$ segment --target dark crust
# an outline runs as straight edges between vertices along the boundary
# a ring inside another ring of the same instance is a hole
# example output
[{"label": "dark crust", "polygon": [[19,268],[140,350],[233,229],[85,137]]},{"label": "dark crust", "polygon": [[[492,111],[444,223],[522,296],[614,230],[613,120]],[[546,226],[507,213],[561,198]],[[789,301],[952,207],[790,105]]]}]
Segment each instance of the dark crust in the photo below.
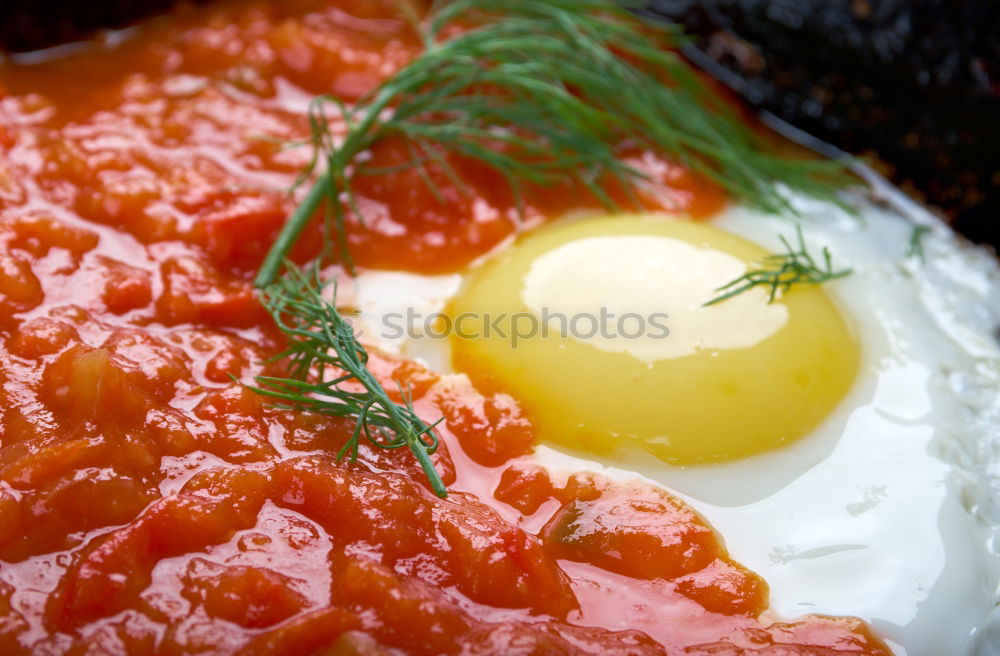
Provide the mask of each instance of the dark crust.
[{"label": "dark crust", "polygon": [[981,0],[648,0],[651,13],[682,23],[696,37],[692,57],[730,85],[751,104],[851,153],[874,153],[894,168],[895,182],[912,186],[947,213],[955,227],[973,240],[1000,245],[1000,1]]},{"label": "dark crust", "polygon": [[0,49],[15,52],[22,52],[55,46],[83,38],[98,29],[123,27],[139,18],[166,11],[179,2],[175,0],[102,0],[82,2],[78,0],[0,0]]}]

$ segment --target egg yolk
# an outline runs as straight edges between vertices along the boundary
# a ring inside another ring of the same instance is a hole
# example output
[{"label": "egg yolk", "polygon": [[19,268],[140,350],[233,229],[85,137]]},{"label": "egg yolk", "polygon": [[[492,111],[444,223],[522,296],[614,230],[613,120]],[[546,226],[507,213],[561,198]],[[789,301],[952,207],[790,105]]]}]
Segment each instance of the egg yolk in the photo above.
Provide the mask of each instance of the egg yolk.
[{"label": "egg yolk", "polygon": [[605,456],[637,446],[670,463],[683,464],[732,459],[770,450],[803,436],[828,415],[847,391],[858,369],[859,351],[851,327],[825,293],[815,285],[796,285],[771,302],[764,287],[754,287],[718,304],[704,305],[719,294],[717,289],[760,264],[767,252],[753,243],[706,224],[657,216],[629,215],[568,222],[540,229],[475,270],[449,308],[454,365],[483,389],[511,392],[526,406],[544,439]]}]

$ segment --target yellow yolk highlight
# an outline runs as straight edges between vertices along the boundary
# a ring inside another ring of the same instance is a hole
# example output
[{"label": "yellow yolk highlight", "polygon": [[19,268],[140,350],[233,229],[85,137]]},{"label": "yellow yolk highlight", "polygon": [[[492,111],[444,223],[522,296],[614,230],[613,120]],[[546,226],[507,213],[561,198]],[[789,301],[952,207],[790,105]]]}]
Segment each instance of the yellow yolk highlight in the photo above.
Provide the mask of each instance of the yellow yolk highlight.
[{"label": "yellow yolk highlight", "polygon": [[683,464],[731,459],[773,449],[808,434],[845,395],[857,372],[859,352],[852,330],[831,300],[815,285],[797,285],[770,304],[767,290],[756,287],[719,304],[706,306],[720,287],[757,266],[768,253],[755,244],[708,225],[683,220],[643,215],[610,217],[557,224],[531,234],[475,270],[449,308],[454,364],[481,388],[512,393],[528,408],[543,439],[606,456],[636,446],[672,463]]}]

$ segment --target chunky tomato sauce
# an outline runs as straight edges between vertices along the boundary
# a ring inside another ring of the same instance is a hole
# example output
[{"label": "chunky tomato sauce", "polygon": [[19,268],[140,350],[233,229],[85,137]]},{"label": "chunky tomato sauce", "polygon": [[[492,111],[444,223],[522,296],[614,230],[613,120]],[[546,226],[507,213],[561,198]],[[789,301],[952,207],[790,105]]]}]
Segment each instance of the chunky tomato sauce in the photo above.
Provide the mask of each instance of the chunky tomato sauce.
[{"label": "chunky tomato sauce", "polygon": [[[410,362],[374,355],[373,368],[392,390],[405,383],[426,419],[446,418],[434,462],[451,492],[445,501],[434,496],[410,453],[362,447],[358,463],[337,462],[333,456],[354,428],[349,421],[275,410],[234,380],[281,373],[281,363],[262,364],[282,343],[256,299],[249,281],[296,199],[284,193],[310,153],[274,145],[307,136],[306,106],[315,93],[356,99],[418,52],[417,37],[392,2],[287,0],[283,2],[222,2],[205,9],[187,8],[48,61],[4,63],[0,72],[0,653],[7,654],[729,654],[889,654],[860,621],[815,616],[781,623],[767,614],[767,584],[728,557],[718,535],[685,504],[649,486],[615,484],[583,472],[559,480],[531,463],[534,430],[510,396],[483,396],[455,377],[440,377]],[[358,265],[428,271],[457,270],[523,226],[505,186],[487,172],[466,165],[468,194],[434,171],[447,196],[442,204],[413,173],[370,178],[358,188],[366,222],[350,219],[350,247]],[[622,151],[667,186],[639,191],[640,202],[663,209],[706,214],[723,202],[719,191],[661,157]],[[569,186],[529,193],[528,222],[589,204]],[[371,155],[376,164],[399,162],[406,150],[387,142]],[[306,259],[318,251],[318,225],[295,255]]]}]

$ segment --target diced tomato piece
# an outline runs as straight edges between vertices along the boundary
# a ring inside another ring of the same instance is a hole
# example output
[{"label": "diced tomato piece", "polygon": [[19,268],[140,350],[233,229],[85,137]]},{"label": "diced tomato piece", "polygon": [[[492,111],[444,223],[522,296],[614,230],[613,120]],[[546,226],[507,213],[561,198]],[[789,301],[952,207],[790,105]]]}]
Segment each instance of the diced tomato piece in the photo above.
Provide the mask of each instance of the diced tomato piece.
[{"label": "diced tomato piece", "polygon": [[287,21],[275,26],[268,37],[269,44],[278,57],[276,72],[316,93],[332,93],[343,100],[352,101],[375,88],[379,82],[408,61],[419,51],[419,41],[398,7],[382,1],[352,2],[337,6],[354,20],[370,16],[372,28],[364,30],[344,29],[334,14],[314,15],[310,21]]},{"label": "diced tomato piece", "polygon": [[77,258],[96,247],[100,239],[96,232],[46,216],[28,215],[19,217],[10,223],[13,234],[10,244],[11,247],[23,250],[36,257],[40,257],[48,253],[51,248],[63,248]]},{"label": "diced tomato piece", "polygon": [[369,351],[368,369],[382,382],[387,392],[396,402],[403,402],[404,396],[412,401],[422,399],[441,379],[440,375],[415,361],[403,360],[375,351]]},{"label": "diced tomato piece", "polygon": [[[372,611],[380,620],[378,638],[394,646],[405,646],[418,654],[440,654],[457,653],[454,637],[469,633],[471,623],[464,613],[446,600],[435,586],[415,578],[399,576],[391,567],[366,559],[345,557],[334,557],[335,597],[342,603]],[[414,631],[419,626],[435,626],[435,631]]]},{"label": "diced tomato piece", "polygon": [[206,329],[173,333],[193,350],[199,362],[203,364],[203,376],[213,383],[230,384],[234,377],[240,380],[249,368],[255,373],[269,364],[265,362],[278,345],[272,345],[270,336],[264,337],[261,343],[253,343],[237,336],[219,330]]},{"label": "diced tomato piece", "polygon": [[[303,451],[321,450],[335,454],[344,446],[353,433],[357,423],[353,417],[327,417],[316,414],[292,411],[281,414],[281,422],[285,429],[284,440],[287,447]],[[382,471],[391,471],[405,474],[429,490],[430,486],[421,465],[409,449],[385,449],[376,447],[361,435],[358,445],[358,461],[372,466]],[[446,487],[452,484],[456,479],[455,465],[449,453],[446,442],[442,441],[429,459]],[[344,457],[350,459],[349,454]]]},{"label": "diced tomato piece", "polygon": [[[98,440],[81,438],[70,440],[59,440],[49,444],[32,445],[26,453],[4,465],[0,471],[3,480],[18,488],[28,489],[48,484],[58,479],[60,475],[84,468],[96,460],[100,451],[104,451],[104,445]],[[4,455],[6,460],[14,451],[9,449]]]},{"label": "diced tomato piece", "polygon": [[553,485],[545,469],[539,466],[522,466],[517,465],[506,468],[501,476],[500,481],[493,494],[496,499],[514,507],[524,514],[529,515],[535,513],[544,502],[554,498],[555,492]]},{"label": "diced tomato piece", "polygon": [[542,537],[560,557],[592,564],[611,571],[641,579],[672,579],[703,569],[722,554],[715,534],[694,511],[672,497],[649,486],[637,485],[631,488],[614,488],[591,500],[572,500],[562,507],[544,527]]},{"label": "diced tomato piece", "polygon": [[123,528],[114,531],[82,554],[63,579],[58,596],[54,597],[48,611],[50,622],[67,629],[116,613],[134,604],[138,595],[149,583],[153,567],[161,559],[201,549],[226,540],[236,531],[252,526],[266,493],[267,478],[253,472],[243,472],[236,475],[245,488],[242,493],[222,495],[204,495],[197,490],[164,498],[151,505],[140,518]]},{"label": "diced tomato piece", "polygon": [[[333,606],[310,612],[280,626],[260,634],[240,650],[241,656],[313,656],[318,654],[322,656],[349,656],[353,652],[325,651],[324,647],[335,648],[341,637],[351,630],[361,627],[361,621],[355,613],[337,606]],[[359,652],[357,656],[376,656],[377,653]]]},{"label": "diced tomato piece", "polygon": [[0,559],[19,561],[28,557],[78,546],[85,532],[122,524],[130,521],[158,495],[134,477],[120,473],[109,467],[82,467],[72,469],[37,489],[24,492],[19,504],[17,532],[10,535],[6,543],[0,543]]},{"label": "diced tomato piece", "polygon": [[111,353],[116,362],[122,366],[137,371],[141,376],[130,376],[131,380],[141,385],[150,396],[161,402],[167,402],[173,397],[177,383],[191,378],[191,362],[189,356],[179,347],[142,331],[119,330],[114,333],[104,342],[103,347]]},{"label": "diced tomato piece", "polygon": [[735,615],[739,614],[756,617],[768,607],[768,588],[764,580],[742,566],[727,559],[719,558],[704,568],[675,580],[677,591],[709,611],[725,615]]},{"label": "diced tomato piece", "polygon": [[232,346],[226,346],[217,351],[205,364],[205,377],[215,383],[227,383],[232,381],[231,377],[240,378],[244,370],[249,363],[244,352]]},{"label": "diced tomato piece", "polygon": [[240,327],[252,326],[266,320],[266,313],[258,301],[251,285],[248,281],[224,278],[206,264],[190,257],[175,257],[165,261],[161,267],[163,291],[155,301],[159,318],[166,324],[199,323]]},{"label": "diced tomato piece", "polygon": [[198,444],[194,434],[188,427],[184,417],[181,413],[171,408],[151,408],[147,413],[145,420],[145,430],[152,440],[164,455],[178,456],[189,453],[197,448]]},{"label": "diced tomato piece", "polygon": [[12,335],[6,344],[9,350],[20,357],[28,359],[35,359],[58,352],[65,348],[70,342],[79,340],[76,330],[69,324],[49,318],[42,317],[24,322],[16,334]]},{"label": "diced tomato piece", "polygon": [[[443,166],[432,162],[424,170],[406,166],[424,153],[416,153],[401,139],[384,139],[374,144],[367,167],[400,168],[393,176],[363,175],[354,177],[354,190],[362,217],[349,217],[348,246],[357,263],[374,268],[419,270],[431,273],[449,272],[463,269],[472,259],[487,252],[515,232],[517,217],[516,202],[503,176],[480,161],[443,152],[437,153],[463,180],[462,186],[457,185]],[[433,190],[427,183],[428,177],[437,186]]]},{"label": "diced tomato piece", "polygon": [[471,390],[467,393],[443,396],[441,404],[447,419],[447,427],[458,439],[464,451],[478,463],[487,466],[498,466],[517,456],[530,452],[535,440],[534,427],[524,415],[516,401],[507,394],[484,396]]},{"label": "diced tomato piece", "polygon": [[275,452],[269,441],[269,429],[264,417],[264,411],[260,395],[239,384],[232,384],[226,388],[209,392],[194,410],[199,418],[212,422],[214,430],[199,433],[199,439],[204,449],[232,461],[244,462],[262,459]]},{"label": "diced tomato piece", "polygon": [[291,209],[283,196],[278,194],[227,194],[218,200],[218,206],[201,211],[192,233],[193,240],[201,245],[214,263],[224,270],[241,272],[254,271],[259,267]]},{"label": "diced tomato piece", "polygon": [[95,349],[79,343],[65,351],[55,360],[45,368],[43,379],[43,393],[50,406],[60,419],[71,427],[95,418],[108,418],[107,423],[114,425],[141,426],[148,410],[156,402],[148,381],[141,373],[128,370],[112,357],[111,352],[105,348]]},{"label": "diced tomato piece", "polygon": [[202,470],[182,488],[182,492],[214,498],[224,498],[230,500],[230,509],[240,524],[249,526],[254,523],[259,509],[265,498],[271,492],[269,476],[266,472],[243,468],[224,468],[219,467]]},{"label": "diced tomato piece", "polygon": [[248,628],[259,629],[274,625],[298,613],[307,607],[308,601],[293,588],[295,581],[272,570],[245,566],[224,566],[197,557],[189,563],[185,578],[184,595],[201,605],[209,616],[222,619]]},{"label": "diced tomato piece", "polygon": [[0,330],[11,327],[16,321],[13,315],[32,309],[41,304],[44,299],[44,295],[40,281],[35,275],[29,262],[24,258],[13,253],[0,251]]},{"label": "diced tomato piece", "polygon": [[151,275],[148,271],[106,258],[98,258],[104,269],[102,276],[104,281],[101,297],[107,309],[114,314],[121,314],[147,306],[152,301],[152,288]]}]

